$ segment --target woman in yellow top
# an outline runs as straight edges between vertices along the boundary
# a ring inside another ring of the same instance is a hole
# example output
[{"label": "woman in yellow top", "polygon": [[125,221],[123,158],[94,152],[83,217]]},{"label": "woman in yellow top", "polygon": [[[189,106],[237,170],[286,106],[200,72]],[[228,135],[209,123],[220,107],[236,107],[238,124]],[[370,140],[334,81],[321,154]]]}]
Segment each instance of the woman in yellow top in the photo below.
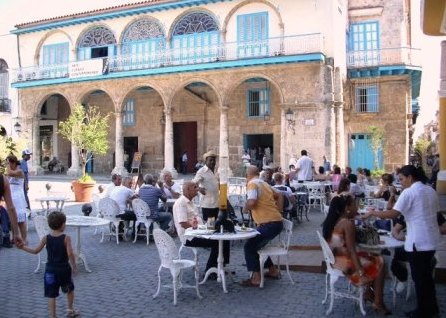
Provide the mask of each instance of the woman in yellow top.
[{"label": "woman in yellow top", "polygon": [[[282,221],[281,208],[283,204],[283,198],[280,192],[276,191],[267,183],[259,178],[259,172],[257,166],[247,166],[247,201],[243,211],[251,210],[253,219],[257,226],[257,230],[260,234],[248,240],[244,247],[245,258],[248,271],[252,272],[251,278],[241,282],[243,286],[259,286],[261,278],[260,275],[260,265],[258,251],[262,248],[282,231],[283,225]],[[275,279],[280,278],[280,273],[269,257],[265,263],[265,268],[270,269],[264,276]]]}]

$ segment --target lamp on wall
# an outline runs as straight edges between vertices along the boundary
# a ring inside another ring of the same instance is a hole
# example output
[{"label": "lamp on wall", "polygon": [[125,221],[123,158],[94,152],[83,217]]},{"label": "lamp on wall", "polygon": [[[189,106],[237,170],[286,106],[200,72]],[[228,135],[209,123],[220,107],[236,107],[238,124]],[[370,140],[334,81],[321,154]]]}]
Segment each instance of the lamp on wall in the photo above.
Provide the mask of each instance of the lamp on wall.
[{"label": "lamp on wall", "polygon": [[270,120],[270,115],[269,111],[265,111],[263,117],[265,124],[267,124]]},{"label": "lamp on wall", "polygon": [[20,123],[18,122],[17,121],[14,125],[14,131],[18,134],[20,134],[22,131],[22,127]]},{"label": "lamp on wall", "polygon": [[288,129],[292,130],[294,135],[295,131],[295,124],[294,113],[289,107],[285,113],[285,117],[288,125]]}]

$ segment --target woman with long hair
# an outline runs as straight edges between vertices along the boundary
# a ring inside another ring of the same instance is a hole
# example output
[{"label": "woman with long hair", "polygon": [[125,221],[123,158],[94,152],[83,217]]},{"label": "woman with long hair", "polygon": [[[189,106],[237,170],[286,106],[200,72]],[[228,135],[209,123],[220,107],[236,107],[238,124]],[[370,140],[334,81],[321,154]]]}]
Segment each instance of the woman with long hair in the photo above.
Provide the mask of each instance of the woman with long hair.
[{"label": "woman with long hair", "polygon": [[385,306],[383,298],[384,279],[385,275],[383,257],[369,253],[356,251],[356,230],[354,222],[354,218],[357,214],[357,206],[353,195],[343,193],[337,196],[332,199],[328,213],[323,225],[323,235],[329,244],[335,257],[335,262],[334,267],[342,271],[350,280],[354,285],[367,286],[365,296],[366,300],[373,302],[373,308],[378,314],[387,315],[392,314]]},{"label": "woman with long hair", "polygon": [[437,221],[437,213],[440,209],[439,201],[437,194],[432,187],[426,184],[427,178],[422,168],[411,165],[406,165],[401,168],[398,176],[403,190],[397,201],[391,210],[380,212],[372,210],[362,217],[367,218],[371,216],[382,218],[394,218],[402,214],[406,220],[407,230],[404,248],[408,255],[409,262],[417,296],[417,308],[406,315],[409,317],[434,317],[439,314],[439,310],[436,297],[435,283],[433,277],[433,265],[434,255],[438,244],[440,232]]},{"label": "woman with long hair", "polygon": [[9,184],[10,184],[12,200],[16,210],[17,216],[18,225],[22,239],[25,245],[27,241],[27,228],[26,224],[27,214],[26,216],[27,208],[27,204],[24,192],[24,180],[25,176],[23,172],[20,167],[20,163],[15,155],[10,155],[6,158],[7,164],[6,171],[5,173],[8,178]]}]

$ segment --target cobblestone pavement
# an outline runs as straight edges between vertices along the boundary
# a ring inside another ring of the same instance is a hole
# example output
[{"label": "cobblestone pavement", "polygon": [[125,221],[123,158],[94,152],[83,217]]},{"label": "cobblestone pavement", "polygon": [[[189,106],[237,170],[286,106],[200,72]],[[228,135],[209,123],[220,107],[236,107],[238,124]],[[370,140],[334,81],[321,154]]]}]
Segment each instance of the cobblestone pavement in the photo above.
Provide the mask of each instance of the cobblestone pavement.
[{"label": "cobblestone pavement", "polygon": [[[92,273],[87,273],[81,265],[80,272],[74,277],[76,297],[75,305],[81,312],[83,317],[222,317],[323,317],[326,309],[325,305],[321,304],[324,295],[325,275],[292,271],[292,276],[296,283],[291,285],[286,275],[280,280],[266,280],[265,289],[241,287],[238,283],[228,280],[228,293],[224,295],[220,283],[210,280],[199,288],[204,299],[198,299],[193,289],[180,290],[177,306],[173,306],[173,293],[171,289],[163,288],[158,298],[153,299],[152,295],[156,291],[159,260],[156,248],[152,241],[148,247],[143,239],[139,240],[134,244],[130,242],[121,242],[118,246],[113,240],[100,243],[100,236],[94,234],[94,228],[83,228],[82,233],[82,247],[86,254]],[[36,274],[33,272],[37,264],[37,257],[14,248],[0,250],[0,318],[33,317],[47,317],[47,301],[43,296],[43,270]],[[310,222],[296,225],[294,232],[294,242],[300,244],[318,244],[314,232],[322,222],[322,214],[313,210],[310,215]],[[231,267],[236,271],[235,280],[245,279],[248,275],[244,266],[243,242],[235,242],[231,249]],[[359,310],[351,301],[336,298],[332,317],[361,317]],[[393,311],[395,317],[404,317],[404,311],[411,310],[415,303],[414,295],[408,302],[398,295],[397,306]],[[446,286],[437,284],[437,294],[442,313],[446,313]],[[31,221],[29,231],[29,244],[34,247],[37,243],[37,236]],[[80,205],[67,203],[66,214],[80,214]],[[59,316],[66,310],[66,298],[61,294],[57,304]],[[209,253],[207,250],[200,250],[200,267],[202,271]],[[386,302],[391,308],[390,280],[386,280]],[[63,180],[55,186],[62,191],[69,191],[69,183]],[[162,279],[166,283],[172,281],[167,270],[163,272]],[[186,272],[183,279],[192,283],[192,273]],[[368,317],[375,315],[369,303],[366,307]],[[74,240],[76,235],[72,229],[68,228],[67,232]],[[341,282],[340,286],[346,289],[346,284]],[[37,182],[31,185],[37,188]],[[36,192],[32,196],[42,195]],[[45,252],[41,255],[46,258]]]}]

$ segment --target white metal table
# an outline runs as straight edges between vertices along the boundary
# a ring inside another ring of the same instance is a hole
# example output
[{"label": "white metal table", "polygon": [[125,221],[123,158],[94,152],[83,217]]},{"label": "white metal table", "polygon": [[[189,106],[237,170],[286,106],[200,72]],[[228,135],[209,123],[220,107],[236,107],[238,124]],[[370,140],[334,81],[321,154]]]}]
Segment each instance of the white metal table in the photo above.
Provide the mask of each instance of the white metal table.
[{"label": "white metal table", "polygon": [[67,199],[67,197],[61,196],[44,196],[46,197],[42,197],[36,198],[36,201],[39,201],[43,210],[45,211],[45,215],[48,215],[50,211],[51,207],[51,203],[54,202],[56,210],[62,212],[64,204]]},{"label": "white metal table", "polygon": [[188,228],[185,232],[185,237],[193,238],[194,237],[202,238],[212,240],[218,240],[218,249],[217,268],[213,267],[208,269],[203,280],[200,284],[205,283],[211,273],[217,273],[217,281],[221,282],[224,293],[228,293],[226,286],[226,281],[224,269],[223,244],[223,241],[240,240],[245,240],[256,236],[260,233],[255,229],[250,228],[246,228],[246,230],[237,230],[236,233],[214,233],[208,235],[209,231],[200,229],[194,230],[192,228]]},{"label": "white metal table", "polygon": [[81,244],[80,235],[82,227],[90,227],[103,226],[108,225],[111,221],[104,219],[95,217],[79,216],[67,216],[66,226],[74,227],[77,229],[77,233],[75,253],[76,263],[83,263],[84,267],[87,272],[91,272],[88,266],[86,259],[86,255],[82,252],[81,248]]}]

